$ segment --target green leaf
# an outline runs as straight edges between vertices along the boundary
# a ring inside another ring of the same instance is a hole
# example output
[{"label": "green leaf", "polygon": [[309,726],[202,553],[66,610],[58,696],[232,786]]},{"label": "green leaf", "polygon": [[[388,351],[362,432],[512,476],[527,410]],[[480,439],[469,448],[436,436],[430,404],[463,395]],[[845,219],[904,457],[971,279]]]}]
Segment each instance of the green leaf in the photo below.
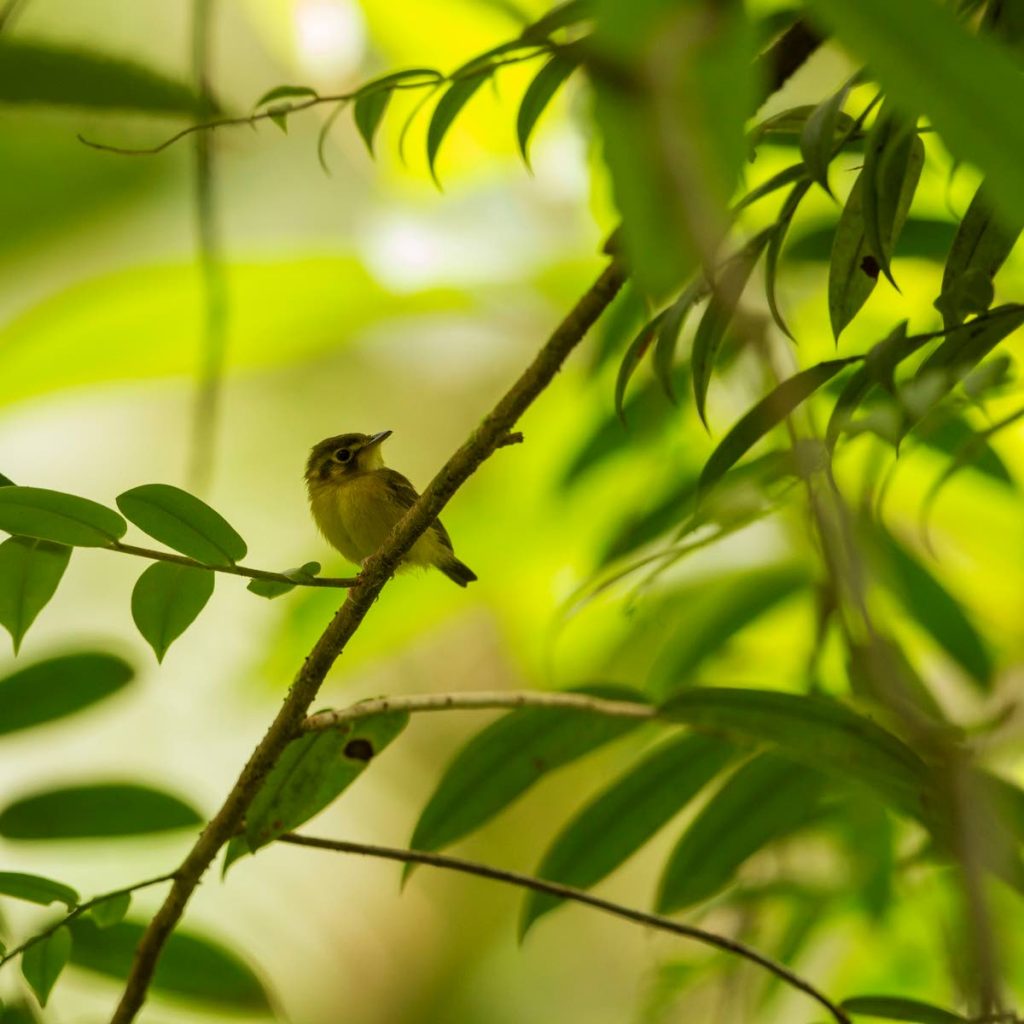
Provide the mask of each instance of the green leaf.
[{"label": "green leaf", "polygon": [[127,524],[117,513],[93,501],[61,492],[41,488],[8,486],[0,489],[0,529],[10,533],[72,546],[107,547],[125,534]]},{"label": "green leaf", "polygon": [[371,156],[374,156],[374,141],[377,130],[389,104],[392,96],[392,90],[382,89],[358,95],[355,100],[353,108],[353,116],[357,129]]},{"label": "green leaf", "polygon": [[36,996],[41,1006],[45,1007],[52,989],[69,960],[72,948],[72,934],[66,926],[61,926],[50,935],[26,949],[21,958],[22,972],[25,979]]},{"label": "green leaf", "polygon": [[794,338],[781,313],[776,297],[776,281],[778,264],[785,238],[800,203],[808,192],[812,183],[806,180],[797,182],[790,192],[785,201],[769,238],[765,259],[765,292],[770,312],[778,328],[789,338]]},{"label": "green leaf", "polygon": [[707,426],[705,407],[707,392],[716,359],[726,331],[743,291],[756,264],[774,231],[774,226],[761,232],[748,241],[740,250],[728,258],[717,272],[714,292],[696,331],[691,358],[693,374],[693,386],[697,411],[703,423]]},{"label": "green leaf", "polygon": [[683,691],[661,706],[665,718],[697,727],[724,731],[727,736],[773,744],[783,754],[844,781],[858,780],[876,791],[885,801],[919,818],[926,818],[929,779],[927,765],[899,739],[869,719],[832,700],[821,697],[743,688],[700,688]]},{"label": "green leaf", "polygon": [[977,190],[960,223],[947,257],[943,275],[939,308],[943,313],[944,325],[948,329],[961,323],[968,312],[980,312],[988,308],[991,299],[978,310],[978,303],[969,302],[974,288],[971,283],[971,274],[978,275],[991,286],[992,279],[1010,254],[1020,234],[1022,221],[1018,220],[1011,226],[995,215],[983,183]]},{"label": "green leaf", "polygon": [[54,44],[15,38],[6,33],[0,41],[0,104],[39,104],[106,109],[134,110],[157,114],[201,116],[210,113],[210,107],[187,84],[165,77],[140,64],[89,51],[65,48]]},{"label": "green leaf", "polygon": [[118,507],[129,520],[149,535],[177,551],[206,564],[229,567],[246,556],[247,544],[222,516],[200,499],[179,488],[164,484],[151,484],[137,487],[123,493],[116,499]]},{"label": "green leaf", "polygon": [[[561,832],[546,852],[535,874],[542,878],[586,889],[601,881],[640,848],[718,774],[736,753],[734,747],[713,736],[686,735],[673,737],[647,754],[643,759],[587,804]],[[520,925],[522,937],[537,919],[562,903],[555,897],[531,891],[525,900]]]},{"label": "green leaf", "polygon": [[66,546],[24,537],[11,537],[0,545],[0,623],[11,635],[15,654],[17,654],[25,634],[40,612],[54,595],[70,559],[71,550]]},{"label": "green leaf", "polygon": [[732,210],[734,215],[756,202],[789,184],[793,184],[806,176],[806,171],[803,163],[798,163],[784,169],[744,194],[742,198],[733,205]]},{"label": "green leaf", "polygon": [[282,574],[295,579],[296,583],[288,583],[281,581],[255,578],[250,581],[247,586],[248,590],[256,595],[270,599],[280,596],[293,590],[297,585],[314,579],[321,571],[320,562],[306,562],[300,567],[285,570]]},{"label": "green leaf", "polygon": [[493,72],[489,69],[482,72],[454,80],[442,96],[434,110],[427,130],[427,155],[430,172],[436,184],[440,186],[435,166],[438,153],[447,133],[458,114]]},{"label": "green leaf", "polygon": [[134,668],[122,659],[108,653],[87,651],[59,656],[34,663],[0,680],[0,735],[6,734],[59,719],[90,706],[120,691],[134,678]]},{"label": "green leaf", "polygon": [[804,767],[770,754],[762,754],[747,763],[731,776],[700,812],[684,833],[670,855],[660,880],[656,905],[658,913],[672,913],[714,896],[729,884],[742,865],[752,856],[773,841],[791,834],[820,816],[824,784],[821,778]]},{"label": "green leaf", "polygon": [[[270,1001],[264,986],[251,969],[232,952],[209,938],[177,928],[164,946],[152,980],[152,991],[212,1007],[237,1012],[270,1013]],[[92,920],[77,918],[69,926],[75,939],[70,961],[76,966],[122,981],[128,976],[138,944],[145,930],[143,923],[126,921],[102,930]]]},{"label": "green leaf", "polygon": [[29,1007],[26,1003],[20,1003],[4,1006],[0,1006],[0,1024],[39,1024],[37,1016]]},{"label": "green leaf", "polygon": [[736,423],[711,454],[702,471],[699,482],[700,497],[704,497],[714,484],[756,443],[821,386],[844,368],[858,361],[862,357],[850,357],[820,363],[796,374],[780,384],[767,396],[759,402]]},{"label": "green leaf", "polygon": [[523,30],[522,39],[545,39],[559,29],[570,27],[594,16],[594,0],[565,0],[565,2],[557,4],[543,16]]},{"label": "green leaf", "polygon": [[14,486],[14,482],[0,472],[0,487],[9,486]]},{"label": "green leaf", "polygon": [[64,884],[38,875],[13,872],[0,871],[0,894],[14,898],[42,905],[48,905],[55,902],[63,903],[70,911],[79,903],[79,895],[74,889]]},{"label": "green leaf", "polygon": [[[640,720],[604,716],[581,710],[556,708],[527,708],[510,712],[486,727],[465,745],[447,767],[417,823],[409,846],[419,850],[435,850],[445,847],[484,825],[548,774],[635,728]],[[608,699],[643,701],[642,695],[625,687],[601,686],[578,691]]]},{"label": "green leaf", "polygon": [[88,913],[99,928],[104,929],[112,927],[120,923],[125,917],[130,907],[132,897],[130,892],[121,892],[113,895],[93,905]]},{"label": "green leaf", "polygon": [[574,55],[567,56],[563,53],[556,53],[540,70],[532,80],[523,97],[517,116],[517,140],[522,157],[528,168],[530,164],[528,149],[529,140],[537,121],[558,90],[579,65],[579,58]]},{"label": "green leaf", "polygon": [[18,799],[0,812],[0,836],[16,840],[51,840],[144,835],[200,825],[203,819],[194,808],[167,792],[132,783],[99,783],[43,791]]},{"label": "green leaf", "polygon": [[254,104],[254,110],[276,100],[301,98],[306,99],[318,97],[318,93],[313,88],[306,86],[280,85],[265,92]]},{"label": "green leaf", "polygon": [[343,727],[304,735],[290,743],[260,789],[246,816],[245,839],[252,853],[305,822],[331,803],[355,781],[367,767],[406,727],[409,717],[407,713],[389,713],[358,720]]},{"label": "green leaf", "polygon": [[836,151],[837,133],[845,135],[852,131],[855,125],[853,119],[843,113],[842,109],[851,90],[857,81],[860,73],[847,81],[838,91],[815,107],[806,120],[800,138],[800,149],[806,169],[812,180],[820,185],[828,195],[832,195],[828,179],[828,170]]},{"label": "green leaf", "polygon": [[288,109],[284,108],[272,108],[267,111],[267,114],[272,123],[277,127],[286,135],[288,131],[287,120]]},{"label": "green leaf", "polygon": [[709,288],[703,276],[698,276],[686,287],[675,301],[665,312],[660,322],[652,361],[654,374],[667,397],[674,403],[676,399],[674,376],[675,372],[675,355],[680,333],[688,315],[696,303],[708,295]]},{"label": "green leaf", "polygon": [[892,101],[903,109],[924,114],[955,158],[973,163],[985,174],[993,200],[1013,223],[1024,222],[1024,169],[1018,155],[1024,151],[1024,122],[1018,114],[1024,107],[1024,85],[1018,64],[1008,49],[988,38],[971,33],[948,8],[928,0],[859,0],[810,0],[808,7],[843,44],[866,61]]},{"label": "green leaf", "polygon": [[912,1022],[912,1024],[964,1024],[969,1019],[959,1014],[920,1001],[902,997],[888,996],[859,996],[846,999],[839,1005],[849,1013],[897,1021]]},{"label": "green leaf", "polygon": [[142,636],[152,648],[158,662],[162,661],[169,647],[197,618],[213,594],[216,574],[211,570],[158,561],[150,565],[140,576],[133,590],[131,604],[133,619]]},{"label": "green leaf", "polygon": [[663,311],[647,322],[632,339],[620,364],[615,386],[614,401],[616,413],[622,423],[627,423],[624,411],[624,402],[627,388],[630,380],[649,349],[666,315]]}]

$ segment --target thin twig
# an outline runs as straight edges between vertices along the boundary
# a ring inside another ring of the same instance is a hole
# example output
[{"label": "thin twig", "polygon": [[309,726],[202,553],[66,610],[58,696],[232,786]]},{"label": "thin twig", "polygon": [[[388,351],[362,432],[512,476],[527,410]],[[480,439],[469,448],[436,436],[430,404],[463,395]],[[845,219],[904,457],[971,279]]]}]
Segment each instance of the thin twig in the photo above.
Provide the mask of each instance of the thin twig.
[{"label": "thin twig", "polygon": [[406,863],[414,863],[469,874],[582,904],[627,920],[684,937],[742,958],[761,967],[792,987],[803,992],[826,1009],[839,1024],[850,1024],[850,1019],[841,1008],[816,987],[787,968],[742,942],[660,915],[646,912],[597,897],[581,889],[447,855],[340,840],[332,840],[287,833],[277,838],[279,842],[336,852],[351,853]]},{"label": "thin twig", "polygon": [[26,940],[18,946],[6,952],[0,959],[0,968],[23,952],[51,935],[61,927],[88,911],[97,905],[115,897],[133,892],[165,882],[172,881],[176,874],[172,872],[99,895],[83,903],[77,905],[62,918],[58,919],[45,929]]},{"label": "thin twig", "polygon": [[163,561],[237,576],[283,583],[295,586],[330,588],[351,588],[358,582],[358,577],[345,578],[313,577],[306,579],[297,579],[282,573],[269,571],[238,565],[212,565],[181,555],[115,541],[104,549],[146,558],[157,561]]}]

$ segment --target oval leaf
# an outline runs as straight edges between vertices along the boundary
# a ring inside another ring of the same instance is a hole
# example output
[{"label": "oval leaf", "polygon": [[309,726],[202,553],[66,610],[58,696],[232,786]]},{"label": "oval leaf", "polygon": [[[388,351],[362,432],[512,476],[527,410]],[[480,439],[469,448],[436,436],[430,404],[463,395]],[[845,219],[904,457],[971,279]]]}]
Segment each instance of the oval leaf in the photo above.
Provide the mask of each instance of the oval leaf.
[{"label": "oval leaf", "polygon": [[[545,854],[535,874],[539,877],[585,889],[602,880],[642,846],[716,776],[735,755],[735,747],[713,736],[685,735],[664,742],[595,798],[565,827]],[[555,897],[531,891],[525,900],[520,926],[521,937],[537,919],[562,903]]]},{"label": "oval leaf", "polygon": [[353,108],[353,117],[358,131],[365,144],[370,155],[374,156],[374,141],[377,130],[392,97],[392,91],[388,89],[380,89],[358,95],[355,100]]},{"label": "oval leaf", "polygon": [[37,875],[14,872],[0,872],[0,894],[22,900],[42,905],[58,902],[65,904],[69,910],[75,907],[79,901],[79,896],[74,889],[62,883]]},{"label": "oval leaf", "polygon": [[113,895],[94,904],[90,909],[89,914],[98,927],[102,929],[113,927],[124,919],[130,907],[131,901],[131,892],[121,892]]},{"label": "oval leaf", "polygon": [[126,783],[110,783],[75,786],[41,792],[24,797],[7,806],[0,814],[0,835],[15,840],[50,840],[142,835],[201,825],[203,819],[195,809],[169,793],[141,785]]},{"label": "oval leaf", "polygon": [[0,529],[10,533],[72,546],[106,547],[121,538],[127,529],[127,523],[117,513],[93,501],[61,492],[42,488],[7,486],[0,489]]},{"label": "oval leaf", "polygon": [[54,595],[70,559],[71,549],[66,546],[25,537],[12,537],[0,545],[0,622],[11,634],[15,655],[19,650],[23,637],[40,612]]},{"label": "oval leaf", "polygon": [[731,882],[736,873],[748,859],[768,844],[801,828],[821,815],[820,801],[825,787],[822,779],[802,766],[769,754],[763,754],[749,762],[732,775],[691,823],[670,855],[660,881],[656,905],[658,913],[672,913],[714,896]]},{"label": "oval leaf", "polygon": [[152,648],[158,661],[162,661],[171,643],[187,629],[202,611],[214,591],[215,573],[211,570],[158,561],[149,566],[140,576],[133,590],[131,604],[133,620],[142,635]]},{"label": "oval leaf", "polygon": [[840,1004],[843,1009],[850,1013],[897,1021],[912,1022],[916,1024],[964,1024],[968,1019],[960,1014],[918,1001],[901,997],[871,995],[854,997],[845,1000]]},{"label": "oval leaf", "polygon": [[32,664],[0,680],[0,735],[63,718],[104,699],[123,689],[134,677],[134,668],[122,659],[102,652],[82,652],[52,658]]},{"label": "oval leaf", "polygon": [[65,926],[61,926],[50,935],[26,949],[22,956],[22,974],[38,999],[41,1006],[45,1007],[53,987],[70,958],[72,943],[71,931]]},{"label": "oval leaf", "polygon": [[129,520],[149,535],[173,549],[208,565],[231,566],[246,556],[247,548],[244,540],[222,516],[200,499],[179,488],[164,484],[151,484],[134,488],[122,494],[116,499],[118,507]]},{"label": "oval leaf", "polygon": [[293,578],[296,582],[292,583],[281,581],[256,578],[249,582],[247,589],[256,595],[270,599],[277,597],[289,592],[301,583],[309,582],[321,572],[321,564],[314,561],[292,569],[285,570],[282,574]]},{"label": "oval leaf", "polygon": [[530,137],[539,118],[558,90],[579,65],[579,58],[561,53],[556,53],[540,70],[531,82],[524,95],[517,116],[517,139],[521,155],[526,165],[530,166],[528,149]]},{"label": "oval leaf", "polygon": [[[527,708],[510,712],[484,728],[450,762],[417,823],[409,846],[419,850],[436,850],[450,844],[481,827],[548,774],[635,728],[640,720],[608,717],[580,710],[556,708]],[[643,701],[642,695],[625,687],[605,686],[578,691],[609,699]]]},{"label": "oval leaf", "polygon": [[437,156],[441,145],[447,133],[458,114],[485,81],[490,77],[491,70],[485,71],[454,80],[442,96],[434,110],[428,127],[427,138],[427,155],[430,172],[436,184],[440,185],[435,166]]}]

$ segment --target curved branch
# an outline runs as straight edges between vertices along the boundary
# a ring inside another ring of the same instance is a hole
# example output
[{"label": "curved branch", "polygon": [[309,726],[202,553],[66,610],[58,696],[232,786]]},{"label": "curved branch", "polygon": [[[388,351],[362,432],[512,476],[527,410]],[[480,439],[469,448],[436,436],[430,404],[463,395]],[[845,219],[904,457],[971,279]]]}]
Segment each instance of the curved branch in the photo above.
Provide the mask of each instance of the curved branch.
[{"label": "curved branch", "polygon": [[684,937],[742,958],[761,967],[792,987],[803,992],[826,1009],[839,1024],[850,1024],[850,1019],[843,1009],[813,985],[787,968],[742,942],[660,915],[643,911],[600,898],[578,888],[442,854],[339,840],[332,840],[287,833],[278,837],[277,841],[294,845],[336,852],[351,853],[406,863],[415,863],[477,876],[582,904],[630,921]]}]

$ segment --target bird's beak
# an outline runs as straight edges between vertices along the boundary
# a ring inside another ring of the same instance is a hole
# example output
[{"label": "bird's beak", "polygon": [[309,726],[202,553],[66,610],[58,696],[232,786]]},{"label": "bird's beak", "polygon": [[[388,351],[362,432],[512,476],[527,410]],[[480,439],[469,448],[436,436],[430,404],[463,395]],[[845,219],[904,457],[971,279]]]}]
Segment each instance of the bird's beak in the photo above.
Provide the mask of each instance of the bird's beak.
[{"label": "bird's beak", "polygon": [[386,430],[373,435],[369,439],[364,446],[364,451],[378,445],[391,436],[393,432],[390,430]]}]

